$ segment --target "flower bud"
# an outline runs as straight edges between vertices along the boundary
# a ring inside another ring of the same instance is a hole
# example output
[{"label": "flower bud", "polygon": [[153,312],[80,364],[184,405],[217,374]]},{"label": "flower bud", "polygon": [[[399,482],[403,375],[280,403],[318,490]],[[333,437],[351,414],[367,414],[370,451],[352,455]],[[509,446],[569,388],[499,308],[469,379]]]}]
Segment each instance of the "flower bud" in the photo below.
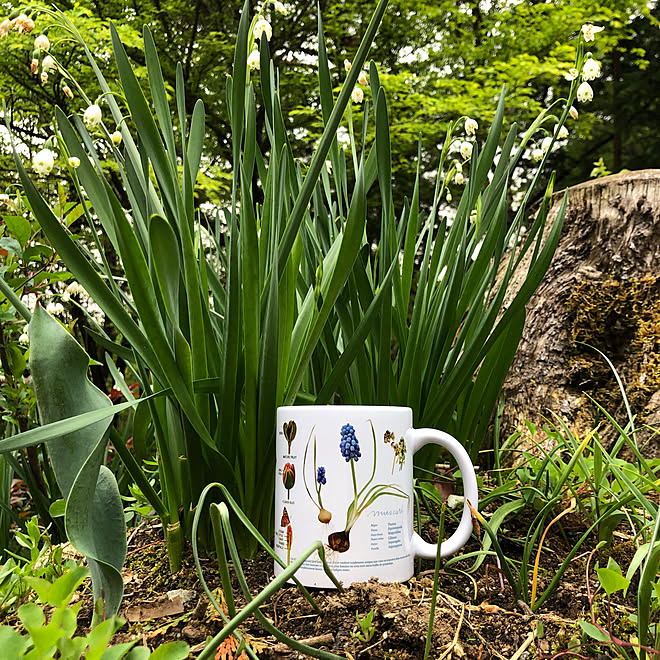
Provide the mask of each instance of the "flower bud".
[{"label": "flower bud", "polygon": [[114,146],[118,146],[121,144],[122,140],[122,135],[120,131],[115,131],[111,136],[111,140]]},{"label": "flower bud", "polygon": [[42,71],[40,75],[40,79],[42,84],[44,84],[47,82],[48,78],[48,74],[46,71]]},{"label": "flower bud", "polygon": [[569,115],[570,115],[572,119],[577,120],[579,115],[579,114],[577,110],[574,106],[571,106],[569,109]]},{"label": "flower bud", "polygon": [[74,95],[72,91],[68,85],[64,85],[62,88],[62,92],[64,93],[67,98],[72,99]]},{"label": "flower bud", "polygon": [[585,81],[578,87],[576,99],[581,103],[589,102],[593,100],[593,88]]},{"label": "flower bud", "polygon": [[38,69],[39,65],[38,59],[34,58],[31,61],[31,72],[34,76],[38,73]]}]

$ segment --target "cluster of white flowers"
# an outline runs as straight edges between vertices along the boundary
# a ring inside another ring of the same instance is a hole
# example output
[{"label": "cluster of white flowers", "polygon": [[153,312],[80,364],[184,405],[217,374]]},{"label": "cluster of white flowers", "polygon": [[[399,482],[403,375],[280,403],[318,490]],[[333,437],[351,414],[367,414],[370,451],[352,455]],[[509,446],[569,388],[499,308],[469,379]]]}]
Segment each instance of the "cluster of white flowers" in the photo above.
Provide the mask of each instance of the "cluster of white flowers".
[{"label": "cluster of white flowers", "polygon": [[87,295],[86,290],[78,282],[74,281],[66,286],[65,293],[70,296],[79,295]]},{"label": "cluster of white flowers", "polygon": [[[360,87],[355,87],[351,93],[351,97],[354,103],[359,104],[363,102],[364,98],[364,92]],[[368,86],[368,80],[367,75],[365,71],[361,71],[358,77],[358,84],[362,86]],[[344,68],[347,73],[351,71],[352,65],[349,60],[345,59],[343,65],[344,63]]]},{"label": "cluster of white flowers", "polygon": [[33,32],[35,25],[34,20],[24,13],[22,13],[12,19],[7,18],[0,23],[0,38],[5,38],[11,29],[19,34],[28,33]]},{"label": "cluster of white flowers", "polygon": [[64,307],[61,303],[52,301],[47,304],[46,308],[46,312],[52,315],[58,315],[64,313]]},{"label": "cluster of white flowers", "polygon": [[29,345],[29,325],[26,324],[23,328],[21,334],[18,339],[18,342],[23,345]]}]

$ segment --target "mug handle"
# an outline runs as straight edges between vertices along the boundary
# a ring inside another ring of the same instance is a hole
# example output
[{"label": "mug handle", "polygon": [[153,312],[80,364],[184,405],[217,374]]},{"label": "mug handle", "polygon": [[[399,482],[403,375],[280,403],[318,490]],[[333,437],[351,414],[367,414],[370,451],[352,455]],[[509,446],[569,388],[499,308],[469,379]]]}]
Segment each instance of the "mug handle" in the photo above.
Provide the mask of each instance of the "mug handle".
[{"label": "mug handle", "polygon": [[[463,547],[470,537],[473,528],[472,519],[472,514],[468,505],[468,500],[473,509],[478,510],[478,490],[476,477],[471,459],[462,445],[452,436],[445,432],[429,428],[409,429],[406,435],[406,444],[411,449],[413,454],[423,446],[430,443],[438,444],[449,451],[458,465],[463,479],[465,500],[461,519],[458,527],[452,536],[441,544],[440,555],[445,557],[453,554]],[[412,538],[412,550],[415,556],[431,559],[436,557],[437,545],[425,542],[418,534],[413,531]]]}]

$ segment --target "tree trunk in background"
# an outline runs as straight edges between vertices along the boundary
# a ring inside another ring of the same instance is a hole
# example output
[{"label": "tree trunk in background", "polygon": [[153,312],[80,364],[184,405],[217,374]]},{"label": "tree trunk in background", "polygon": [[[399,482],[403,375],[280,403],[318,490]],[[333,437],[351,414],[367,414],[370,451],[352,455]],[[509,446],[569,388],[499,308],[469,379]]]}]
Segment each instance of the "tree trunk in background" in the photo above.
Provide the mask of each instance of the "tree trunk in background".
[{"label": "tree trunk in background", "polygon": [[[593,397],[624,427],[627,420],[622,398],[611,370],[600,354],[577,341],[597,347],[611,360],[623,382],[638,426],[655,425],[660,431],[660,170],[643,170],[615,175],[587,182],[569,189],[565,223],[556,254],[544,279],[527,306],[527,320],[522,340],[505,384],[504,431],[511,431],[522,426],[523,420],[530,420],[540,427],[546,418],[556,422],[551,411],[559,415],[580,438],[600,415],[589,397]],[[647,456],[660,456],[660,435],[643,428],[638,434],[638,441]],[[555,217],[564,192],[555,194],[547,226]],[[599,431],[606,441],[613,439],[606,420]]]}]

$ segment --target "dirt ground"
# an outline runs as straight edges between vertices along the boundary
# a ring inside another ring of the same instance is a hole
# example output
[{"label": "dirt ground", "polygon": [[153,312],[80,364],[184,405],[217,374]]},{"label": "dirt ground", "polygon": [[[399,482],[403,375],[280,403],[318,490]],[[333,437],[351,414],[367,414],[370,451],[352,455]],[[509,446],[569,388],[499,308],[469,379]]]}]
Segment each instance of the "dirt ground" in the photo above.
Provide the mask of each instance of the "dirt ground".
[{"label": "dirt ground", "polygon": [[[459,658],[520,660],[529,658],[590,657],[600,660],[615,656],[614,650],[606,644],[588,647],[577,620],[591,620],[585,573],[586,558],[592,548],[586,547],[574,559],[562,582],[537,614],[523,602],[514,602],[511,589],[501,578],[493,562],[485,562],[473,576],[463,571],[470,566],[469,560],[441,574],[430,657],[436,659]],[[295,586],[282,588],[260,611],[287,636],[347,658],[422,660],[430,613],[433,565],[425,562],[417,576],[403,584],[379,583],[375,578],[343,590],[311,590],[321,613],[317,613]],[[152,649],[167,641],[184,640],[191,646],[191,657],[195,657],[204,647],[206,640],[222,629],[222,620],[209,604],[197,578],[191,552],[187,552],[182,570],[172,576],[169,571],[164,540],[159,525],[143,525],[129,538],[129,555],[124,573],[125,597],[120,615],[128,621],[116,637],[116,643],[137,638]],[[293,651],[266,633],[255,619],[248,619],[239,629],[259,657],[290,659],[307,657]],[[570,527],[555,537],[546,539],[540,574],[540,589],[546,584],[569,549],[573,536]],[[265,553],[242,563],[253,596],[273,578],[272,560]],[[636,611],[631,597],[627,602],[612,603],[611,632],[627,639],[634,630],[627,617]],[[609,553],[626,567],[634,551],[634,545],[618,532],[619,542],[599,556],[603,566]],[[356,614],[361,617],[373,610],[374,633],[368,642],[354,636],[359,630]],[[215,591],[220,585],[215,559],[201,559],[208,587]],[[214,656],[219,660],[234,660],[237,640],[226,642]],[[515,553],[520,535],[508,533],[506,553]],[[601,624],[607,609],[599,592],[594,600]],[[592,558],[592,595],[598,584],[593,567],[599,555]],[[478,549],[478,541],[473,540],[465,552]],[[85,602],[81,612],[91,613],[91,602]],[[579,655],[565,652],[572,646]],[[240,596],[237,607],[246,602]]]}]

